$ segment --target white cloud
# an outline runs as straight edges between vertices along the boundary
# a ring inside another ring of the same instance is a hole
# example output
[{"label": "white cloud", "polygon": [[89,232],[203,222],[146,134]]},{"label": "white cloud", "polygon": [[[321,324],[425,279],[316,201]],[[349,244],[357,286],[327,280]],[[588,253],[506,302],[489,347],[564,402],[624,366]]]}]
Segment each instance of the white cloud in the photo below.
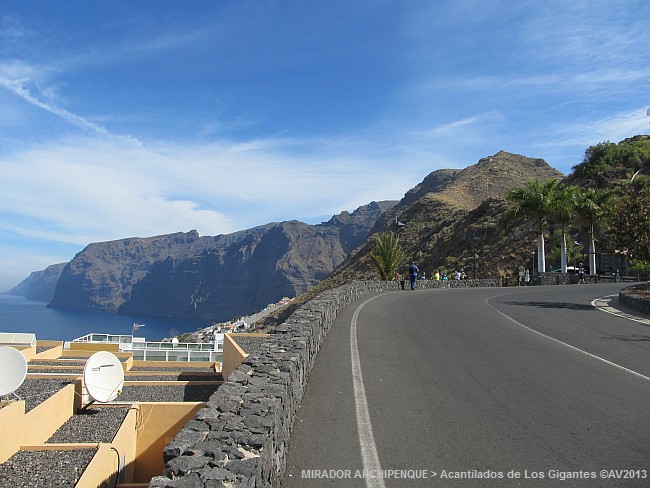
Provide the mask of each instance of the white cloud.
[{"label": "white cloud", "polygon": [[440,125],[430,129],[416,132],[417,135],[423,136],[448,137],[452,136],[457,137],[461,137],[467,134],[467,132],[471,127],[484,124],[489,124],[503,119],[503,115],[497,111],[490,111],[488,112],[479,114]]},{"label": "white cloud", "polygon": [[0,64],[0,86],[13,93],[30,104],[51,113],[76,126],[99,135],[120,139],[137,145],[141,142],[131,136],[114,134],[104,127],[54,104],[48,100],[52,99],[54,91],[52,87],[41,88],[42,98],[34,94],[29,90],[29,85],[38,86],[38,81],[35,75],[44,71],[21,62],[6,62]]},{"label": "white cloud", "polygon": [[[420,171],[387,169],[373,159],[358,160],[339,155],[330,159],[291,156],[281,141],[259,141],[249,144],[224,143],[201,146],[167,145],[152,149],[134,146],[110,139],[87,138],[76,142],[61,142],[4,157],[0,162],[0,191],[4,197],[0,208],[4,216],[0,228],[24,236],[53,241],[85,244],[91,242],[134,236],[144,236],[196,229],[202,234],[216,235],[279,220],[318,218],[328,212],[337,213],[381,198],[400,198],[405,190],[421,179]],[[368,184],[368,174],[372,174],[372,184]]]},{"label": "white cloud", "polygon": [[585,149],[589,146],[608,140],[617,143],[626,138],[639,134],[645,134],[649,133],[648,118],[645,113],[645,108],[641,108],[630,111],[621,112],[594,120],[579,120],[574,123],[558,127],[557,141],[556,144],[567,145],[576,145],[581,146]]}]

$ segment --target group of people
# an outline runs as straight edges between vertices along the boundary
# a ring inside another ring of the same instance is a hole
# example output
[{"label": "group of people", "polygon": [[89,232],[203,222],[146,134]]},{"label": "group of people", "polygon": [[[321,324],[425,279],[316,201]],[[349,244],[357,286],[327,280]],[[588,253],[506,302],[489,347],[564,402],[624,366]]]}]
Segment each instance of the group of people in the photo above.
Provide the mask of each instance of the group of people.
[{"label": "group of people", "polygon": [[[414,290],[416,288],[419,275],[420,271],[414,260],[408,268],[411,290]],[[453,274],[453,278],[456,280],[460,280],[469,279],[463,268],[461,268],[454,273]],[[432,279],[437,280],[447,281],[449,279],[445,273],[435,269]],[[400,282],[402,278],[398,271],[396,269],[396,281]],[[426,279],[426,274],[423,272],[420,279]]]}]

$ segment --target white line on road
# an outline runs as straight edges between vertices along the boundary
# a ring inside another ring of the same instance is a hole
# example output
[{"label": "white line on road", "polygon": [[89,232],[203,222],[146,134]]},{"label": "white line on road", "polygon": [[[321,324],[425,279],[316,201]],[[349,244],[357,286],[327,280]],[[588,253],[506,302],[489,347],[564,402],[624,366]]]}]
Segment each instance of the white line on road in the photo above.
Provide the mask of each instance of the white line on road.
[{"label": "white line on road", "polygon": [[610,314],[630,320],[645,324],[646,325],[650,325],[650,319],[644,319],[622,311],[614,307],[611,307],[609,303],[618,298],[618,295],[610,295],[594,299],[591,303],[596,309]]},{"label": "white line on road", "polygon": [[538,331],[519,322],[498,309],[489,303],[489,299],[498,297],[489,297],[484,300],[484,303],[504,317],[523,328],[540,336],[560,344],[597,360],[631,374],[647,381],[650,381],[650,377],[644,375],[620,365],[588,352]]},{"label": "white line on road", "polygon": [[367,488],[385,488],[384,480],[381,474],[382,470],[374,438],[368,407],[360,364],[356,330],[358,316],[362,308],[368,303],[382,295],[377,295],[361,303],[355,311],[351,320],[350,339],[350,343],[352,370],[352,376],[356,410],[358,433],[364,470],[372,474],[372,475],[365,478]]}]

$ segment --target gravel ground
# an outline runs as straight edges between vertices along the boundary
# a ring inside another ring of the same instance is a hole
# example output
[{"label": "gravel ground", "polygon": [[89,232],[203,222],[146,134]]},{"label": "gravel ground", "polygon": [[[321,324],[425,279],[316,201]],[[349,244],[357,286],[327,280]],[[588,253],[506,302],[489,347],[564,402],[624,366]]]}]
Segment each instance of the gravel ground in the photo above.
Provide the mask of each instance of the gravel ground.
[{"label": "gravel ground", "polygon": [[63,361],[55,360],[31,360],[28,365],[51,366],[84,366],[87,361],[80,361],[72,360],[74,361],[62,360]]},{"label": "gravel ground", "polygon": [[124,401],[141,402],[206,402],[217,389],[219,385],[192,385],[186,386],[180,385],[176,386],[168,385],[156,385],[154,386],[125,386],[121,394],[116,398],[116,402]]},{"label": "gravel ground", "polygon": [[[88,356],[64,356],[66,357],[61,357],[58,359],[63,360],[79,360],[84,362],[90,357]],[[122,362],[126,362],[128,358],[126,357],[118,357],[119,361]]]},{"label": "gravel ground", "polygon": [[249,354],[257,352],[261,345],[261,344],[268,338],[264,337],[237,336],[232,337],[239,346],[245,352]]},{"label": "gravel ground", "polygon": [[195,372],[215,372],[214,367],[197,366],[193,366],[189,362],[187,366],[184,365],[180,367],[167,367],[163,366],[157,367],[149,367],[137,366],[133,367],[128,371],[133,372],[137,372],[152,371],[165,372],[167,371],[172,372],[178,371]]},{"label": "gravel ground", "polygon": [[31,368],[33,369],[28,369],[28,373],[38,374],[45,373],[66,374],[82,376],[83,374],[83,368],[73,368],[69,369],[55,368],[41,368],[37,369]]},{"label": "gravel ground", "polygon": [[37,346],[36,349],[36,353],[39,354],[53,348],[55,346]]},{"label": "gravel ground", "polygon": [[61,488],[74,487],[88,464],[96,452],[96,449],[78,449],[80,450],[32,451],[20,451],[0,466],[0,482],[2,486],[40,488],[50,488],[54,487]]},{"label": "gravel ground", "polygon": [[90,408],[80,411],[74,415],[55,432],[46,443],[96,443],[103,442],[108,443],[112,441],[128,412],[129,407],[104,407],[102,408]]},{"label": "gravel ground", "polygon": [[125,381],[221,381],[222,377],[218,375],[194,375],[186,373],[178,373],[180,374],[170,375],[130,376],[125,376]]},{"label": "gravel ground", "polygon": [[31,410],[72,381],[56,379],[51,380],[47,379],[31,379],[27,378],[23,384],[15,393],[21,398],[25,400],[25,408],[26,412]]}]

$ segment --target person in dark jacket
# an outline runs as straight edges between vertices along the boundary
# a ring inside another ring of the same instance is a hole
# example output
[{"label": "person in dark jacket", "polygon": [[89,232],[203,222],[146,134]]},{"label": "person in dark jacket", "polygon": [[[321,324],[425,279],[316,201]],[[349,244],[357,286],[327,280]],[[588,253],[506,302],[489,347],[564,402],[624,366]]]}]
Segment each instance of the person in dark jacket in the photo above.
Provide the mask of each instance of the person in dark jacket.
[{"label": "person in dark jacket", "polygon": [[414,261],[412,263],[409,267],[410,280],[411,290],[414,290],[417,284],[417,278],[419,271],[419,269]]}]

